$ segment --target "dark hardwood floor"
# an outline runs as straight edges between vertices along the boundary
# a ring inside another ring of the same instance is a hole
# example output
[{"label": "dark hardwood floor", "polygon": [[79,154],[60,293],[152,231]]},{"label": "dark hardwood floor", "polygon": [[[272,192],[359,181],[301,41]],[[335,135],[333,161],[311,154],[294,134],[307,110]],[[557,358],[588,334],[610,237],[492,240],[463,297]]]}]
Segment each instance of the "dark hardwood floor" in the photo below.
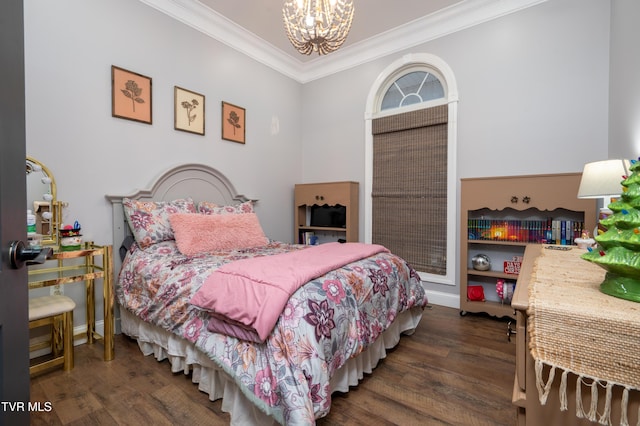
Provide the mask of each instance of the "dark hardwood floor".
[{"label": "dark hardwood floor", "polygon": [[[506,321],[482,315],[467,315],[461,318],[457,309],[436,306],[426,310],[422,321],[413,336],[404,336],[397,347],[388,353],[371,375],[367,375],[358,387],[345,394],[334,394],[330,415],[318,421],[318,425],[516,425],[516,411],[511,401],[515,364],[515,343],[508,343],[506,336]],[[152,357],[143,357],[135,342],[119,334],[116,338],[116,359],[110,362],[102,362],[102,345],[75,347],[75,368],[68,374],[58,369],[31,379],[31,402],[40,402],[44,411],[31,413],[31,425],[228,425],[230,416],[220,411],[221,401],[212,402],[183,373],[171,374],[168,361],[158,362]]]}]

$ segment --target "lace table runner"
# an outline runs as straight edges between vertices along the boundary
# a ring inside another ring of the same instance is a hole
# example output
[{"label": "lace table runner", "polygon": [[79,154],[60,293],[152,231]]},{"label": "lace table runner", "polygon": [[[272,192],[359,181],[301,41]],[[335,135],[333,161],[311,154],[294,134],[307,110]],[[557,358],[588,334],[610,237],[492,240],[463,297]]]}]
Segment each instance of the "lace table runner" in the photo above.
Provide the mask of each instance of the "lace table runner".
[{"label": "lace table runner", "polygon": [[[567,251],[554,250],[543,248],[534,265],[529,290],[528,326],[531,352],[535,361],[536,379],[541,405],[545,403],[557,369],[561,373],[560,392],[561,409],[566,410],[567,372],[578,376],[576,387],[577,416],[610,425],[611,397],[613,386],[623,387],[622,408],[622,424],[626,424],[628,392],[633,389],[640,389],[640,304],[606,295],[598,290],[606,271],[598,266],[579,258],[583,251],[575,247]],[[581,389],[584,385],[591,388],[591,405],[585,409],[582,405]],[[601,388],[606,399],[604,413],[595,413]],[[545,380],[542,373],[544,365],[551,367],[549,375]]]}]

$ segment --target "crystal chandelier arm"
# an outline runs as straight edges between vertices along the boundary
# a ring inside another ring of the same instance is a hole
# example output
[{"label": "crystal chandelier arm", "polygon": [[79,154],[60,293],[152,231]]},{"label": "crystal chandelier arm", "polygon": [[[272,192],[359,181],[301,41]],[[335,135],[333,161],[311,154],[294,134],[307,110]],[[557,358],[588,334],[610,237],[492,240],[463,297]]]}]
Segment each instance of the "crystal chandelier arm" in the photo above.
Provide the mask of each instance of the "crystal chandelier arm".
[{"label": "crystal chandelier arm", "polygon": [[353,0],[285,0],[283,8],[283,19],[287,36],[294,47],[301,53],[309,55],[312,51],[317,51],[320,55],[327,54],[336,50],[344,43],[351,27],[354,11]]}]

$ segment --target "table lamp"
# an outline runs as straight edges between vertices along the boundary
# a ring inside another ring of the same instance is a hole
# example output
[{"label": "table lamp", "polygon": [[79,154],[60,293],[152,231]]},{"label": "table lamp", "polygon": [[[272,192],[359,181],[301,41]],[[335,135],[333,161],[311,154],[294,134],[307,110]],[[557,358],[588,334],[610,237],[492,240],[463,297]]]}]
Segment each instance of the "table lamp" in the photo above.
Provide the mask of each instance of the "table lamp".
[{"label": "table lamp", "polygon": [[600,226],[599,220],[611,214],[611,210],[607,208],[611,201],[611,197],[619,197],[623,190],[621,183],[629,173],[630,161],[625,159],[613,159],[609,160],[598,161],[585,164],[582,175],[577,198],[593,198],[602,199],[604,203],[599,212],[598,224],[593,236],[600,234],[599,230],[604,231]]},{"label": "table lamp", "polygon": [[[620,194],[618,199],[609,203],[608,207],[613,212],[607,217],[600,220],[600,224],[605,226],[606,231],[595,236],[597,246],[589,249],[580,258],[598,265],[607,271],[603,281],[600,285],[600,291],[608,295],[640,303],[640,161],[634,160],[624,164],[621,160],[615,160],[617,164],[616,168],[620,171],[624,167],[628,167],[625,179],[619,176]],[[611,189],[600,182],[598,191],[606,197],[613,193],[613,183]],[[586,190],[582,193],[595,197],[596,191],[588,192]],[[614,181],[613,170],[607,179]]]}]

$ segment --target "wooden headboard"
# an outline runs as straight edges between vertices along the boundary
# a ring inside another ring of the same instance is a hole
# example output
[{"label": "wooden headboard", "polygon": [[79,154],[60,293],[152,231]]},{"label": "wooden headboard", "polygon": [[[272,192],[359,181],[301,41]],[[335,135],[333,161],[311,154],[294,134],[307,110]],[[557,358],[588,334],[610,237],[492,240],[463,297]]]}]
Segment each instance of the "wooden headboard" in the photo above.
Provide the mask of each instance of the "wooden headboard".
[{"label": "wooden headboard", "polygon": [[132,234],[126,220],[122,202],[122,198],[127,198],[146,201],[169,201],[182,198],[190,197],[197,203],[201,201],[207,201],[222,205],[236,204],[247,201],[251,199],[237,193],[230,181],[219,171],[209,166],[201,164],[185,164],[173,168],[160,175],[149,189],[143,189],[127,195],[105,195],[112,204],[113,224],[114,272],[117,277],[122,263],[119,255],[119,248],[127,236]]}]

